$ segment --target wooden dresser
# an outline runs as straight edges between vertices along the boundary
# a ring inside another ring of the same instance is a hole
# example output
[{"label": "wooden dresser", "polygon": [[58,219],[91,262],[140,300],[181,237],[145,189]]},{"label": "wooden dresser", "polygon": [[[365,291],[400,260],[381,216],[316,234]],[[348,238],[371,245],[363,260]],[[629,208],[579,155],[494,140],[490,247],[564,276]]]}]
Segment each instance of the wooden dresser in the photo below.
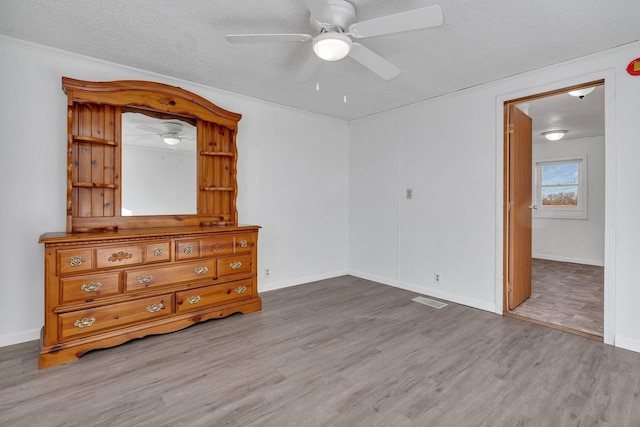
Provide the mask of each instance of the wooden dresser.
[{"label": "wooden dresser", "polygon": [[41,368],[77,359],[88,350],[116,345],[131,339],[151,334],[171,332],[204,320],[223,317],[236,312],[246,313],[261,310],[261,301],[257,293],[256,270],[257,260],[257,227],[227,226],[220,230],[197,228],[148,229],[143,232],[116,232],[97,234],[50,233],[43,235],[40,241],[45,244],[45,324],[40,361]]},{"label": "wooden dresser", "polygon": [[45,317],[39,366],[43,368],[75,360],[90,350],[114,346],[135,338],[175,331],[205,320],[261,310],[257,279],[257,242],[259,225],[238,225],[236,168],[237,160],[236,136],[241,115],[225,110],[197,95],[180,88],[158,83],[141,81],[90,82],[62,77],[62,86],[67,96],[67,226],[65,232],[42,234],[40,241],[45,247]]}]

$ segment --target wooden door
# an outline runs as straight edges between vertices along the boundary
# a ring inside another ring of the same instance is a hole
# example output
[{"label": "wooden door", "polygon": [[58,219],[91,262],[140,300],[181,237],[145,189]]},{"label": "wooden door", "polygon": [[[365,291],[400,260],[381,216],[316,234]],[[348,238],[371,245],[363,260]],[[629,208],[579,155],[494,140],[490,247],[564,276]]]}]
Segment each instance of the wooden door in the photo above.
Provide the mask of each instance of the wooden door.
[{"label": "wooden door", "polygon": [[532,233],[531,229],[532,183],[532,119],[513,105],[510,104],[508,114],[509,123],[508,144],[508,273],[508,309],[514,309],[531,296],[531,255]]}]

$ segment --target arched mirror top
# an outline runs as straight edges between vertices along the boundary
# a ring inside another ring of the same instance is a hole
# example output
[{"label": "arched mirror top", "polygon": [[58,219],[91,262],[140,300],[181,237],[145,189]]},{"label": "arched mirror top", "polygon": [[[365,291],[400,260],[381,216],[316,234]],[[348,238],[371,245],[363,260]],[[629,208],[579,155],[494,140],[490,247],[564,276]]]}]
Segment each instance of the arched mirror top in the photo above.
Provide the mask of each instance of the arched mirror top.
[{"label": "arched mirror top", "polygon": [[155,82],[130,80],[99,82],[84,81],[63,77],[62,84],[64,91],[68,96],[70,106],[73,102],[107,104],[115,106],[133,106],[176,115],[182,115],[220,124],[230,129],[237,129],[237,122],[241,119],[242,115],[223,109],[204,98],[198,95],[178,87]]},{"label": "arched mirror top", "polygon": [[[237,193],[236,173],[237,153],[235,142],[238,125],[241,115],[221,108],[198,95],[177,87],[155,82],[127,80],[106,82],[91,82],[62,77],[62,87],[68,98],[68,145],[67,232],[82,232],[184,226],[237,225],[236,199]],[[156,122],[137,123],[137,128],[157,129],[156,139],[162,138],[166,144],[192,144],[190,150],[173,149],[181,158],[168,164],[170,155],[150,156],[139,151],[151,148],[139,142],[136,155],[130,155],[127,140],[131,132],[131,116]],[[184,160],[186,150],[195,154],[194,160]],[[193,195],[183,203],[177,202],[189,194]],[[162,163],[152,164],[152,158],[159,158]],[[148,184],[141,190],[137,188],[137,183]],[[156,202],[165,202],[165,207],[154,206]],[[181,206],[190,206],[181,212]],[[179,182],[188,187],[178,187]]]}]

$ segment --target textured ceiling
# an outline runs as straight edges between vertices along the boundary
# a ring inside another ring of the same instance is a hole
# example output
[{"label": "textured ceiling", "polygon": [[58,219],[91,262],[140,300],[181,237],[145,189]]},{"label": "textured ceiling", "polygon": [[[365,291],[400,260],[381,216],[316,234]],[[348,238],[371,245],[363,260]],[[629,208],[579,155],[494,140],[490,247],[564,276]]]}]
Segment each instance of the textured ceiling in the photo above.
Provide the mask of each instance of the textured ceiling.
[{"label": "textured ceiling", "polygon": [[532,118],[533,143],[548,143],[542,134],[547,131],[558,130],[566,130],[567,134],[562,140],[578,139],[605,135],[605,93],[604,86],[596,86],[593,92],[581,99],[563,93],[526,102],[518,106]]},{"label": "textured ceiling", "polygon": [[325,63],[308,83],[296,83],[294,79],[300,63],[310,45],[293,43],[246,45],[230,45],[225,38],[226,33],[314,33],[309,23],[308,11],[302,0],[198,0],[186,1],[164,0],[55,0],[0,0],[0,34],[156,72],[324,115],[350,120],[579,57],[636,41],[639,37],[640,7],[637,0],[537,0],[502,0],[486,1],[456,0],[424,1],[349,0],[355,5],[359,21],[439,3],[444,14],[444,25],[440,27],[361,40],[363,44],[401,69],[402,73],[394,80],[384,81],[350,58],[333,63]]}]

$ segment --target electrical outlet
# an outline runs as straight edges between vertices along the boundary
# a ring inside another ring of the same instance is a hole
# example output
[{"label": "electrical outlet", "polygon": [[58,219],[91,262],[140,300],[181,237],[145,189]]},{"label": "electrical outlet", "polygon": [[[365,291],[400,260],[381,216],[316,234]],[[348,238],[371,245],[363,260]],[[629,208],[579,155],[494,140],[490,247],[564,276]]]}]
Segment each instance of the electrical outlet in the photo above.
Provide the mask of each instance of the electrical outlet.
[{"label": "electrical outlet", "polygon": [[406,189],[406,199],[412,199],[412,189]]},{"label": "electrical outlet", "polygon": [[441,275],[438,273],[434,273],[434,283],[436,284],[440,284],[441,282]]},{"label": "electrical outlet", "polygon": [[264,272],[265,277],[270,277],[270,271],[269,269],[265,269]]}]

